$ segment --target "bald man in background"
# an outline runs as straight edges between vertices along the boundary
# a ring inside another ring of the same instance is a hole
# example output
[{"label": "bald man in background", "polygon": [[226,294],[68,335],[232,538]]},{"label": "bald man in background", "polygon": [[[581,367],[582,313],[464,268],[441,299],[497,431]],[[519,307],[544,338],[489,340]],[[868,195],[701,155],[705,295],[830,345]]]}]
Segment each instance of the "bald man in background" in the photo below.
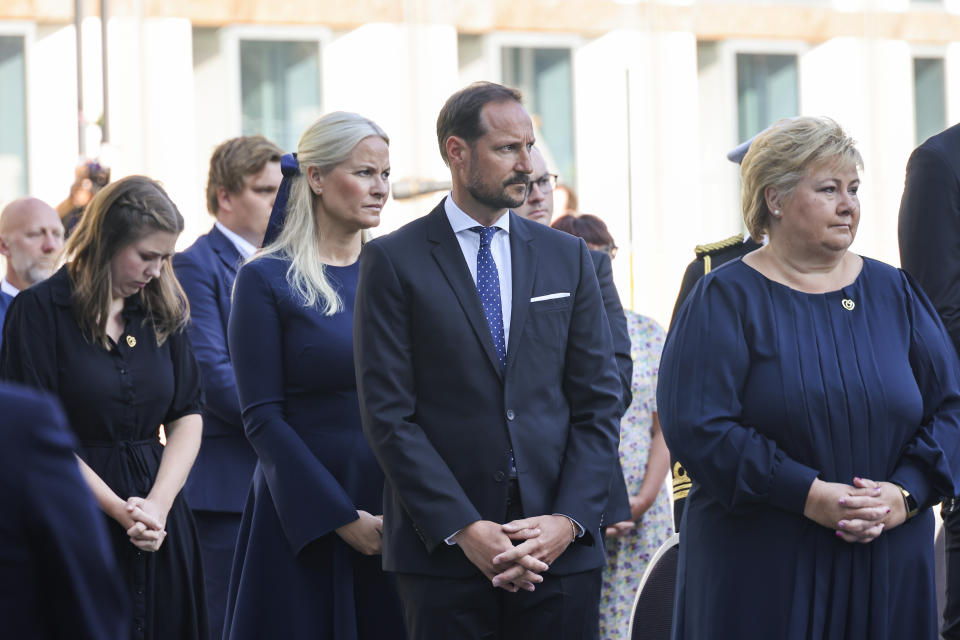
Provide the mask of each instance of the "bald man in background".
[{"label": "bald man in background", "polygon": [[[49,277],[54,271],[64,240],[64,230],[59,216],[54,208],[37,198],[26,197],[12,201],[0,213],[0,254],[6,258],[6,273],[0,284],[0,330],[7,309],[11,301],[20,291]],[[0,344],[2,344],[2,332],[0,332]]]}]

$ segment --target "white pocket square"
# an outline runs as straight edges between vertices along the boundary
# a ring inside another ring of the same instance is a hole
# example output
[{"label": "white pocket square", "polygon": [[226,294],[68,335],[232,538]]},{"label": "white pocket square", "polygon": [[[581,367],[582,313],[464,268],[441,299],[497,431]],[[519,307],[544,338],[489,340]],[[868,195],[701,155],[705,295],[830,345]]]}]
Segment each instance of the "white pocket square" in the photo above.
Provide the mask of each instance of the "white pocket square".
[{"label": "white pocket square", "polygon": [[534,297],[530,299],[531,303],[561,298],[565,298],[570,296],[570,292],[558,292]]}]

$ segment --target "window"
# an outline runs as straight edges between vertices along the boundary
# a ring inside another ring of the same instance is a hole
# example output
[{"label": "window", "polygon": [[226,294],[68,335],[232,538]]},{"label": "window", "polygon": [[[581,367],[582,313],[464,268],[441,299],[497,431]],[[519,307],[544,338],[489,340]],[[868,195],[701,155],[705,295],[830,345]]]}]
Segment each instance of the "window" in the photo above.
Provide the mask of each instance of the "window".
[{"label": "window", "polygon": [[530,113],[539,136],[537,146],[554,160],[562,181],[573,186],[576,182],[574,134],[572,56],[570,48],[540,48],[507,46],[502,48],[502,80],[505,85],[515,87],[522,92],[525,106]]},{"label": "window", "polygon": [[26,86],[25,81],[25,37],[0,35],[0,87],[3,87],[3,98],[0,102],[0,192],[7,201],[27,194]]},{"label": "window", "polygon": [[914,93],[915,115],[915,132],[917,144],[946,128],[946,110],[944,60],[940,58],[914,58]]},{"label": "window", "polygon": [[760,132],[771,124],[783,118],[797,116],[799,109],[799,88],[797,62],[797,56],[778,54],[754,54],[738,53],[736,57],[737,77],[738,133],[739,140],[744,141]]},{"label": "window", "polygon": [[321,114],[320,67],[320,53],[317,41],[250,40],[240,40],[241,100],[242,119],[241,126],[243,135],[261,134],[278,144],[282,149],[296,149],[300,134]]}]

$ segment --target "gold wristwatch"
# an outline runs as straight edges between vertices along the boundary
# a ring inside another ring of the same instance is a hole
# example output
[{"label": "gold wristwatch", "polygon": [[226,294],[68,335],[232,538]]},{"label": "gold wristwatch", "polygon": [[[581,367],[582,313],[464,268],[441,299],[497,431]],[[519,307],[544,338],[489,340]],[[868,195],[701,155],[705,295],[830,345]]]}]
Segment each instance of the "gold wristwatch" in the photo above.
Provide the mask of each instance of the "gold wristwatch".
[{"label": "gold wristwatch", "polygon": [[906,519],[909,519],[918,514],[918,505],[916,499],[903,487],[899,485],[896,485],[900,491],[903,498],[906,514]]}]

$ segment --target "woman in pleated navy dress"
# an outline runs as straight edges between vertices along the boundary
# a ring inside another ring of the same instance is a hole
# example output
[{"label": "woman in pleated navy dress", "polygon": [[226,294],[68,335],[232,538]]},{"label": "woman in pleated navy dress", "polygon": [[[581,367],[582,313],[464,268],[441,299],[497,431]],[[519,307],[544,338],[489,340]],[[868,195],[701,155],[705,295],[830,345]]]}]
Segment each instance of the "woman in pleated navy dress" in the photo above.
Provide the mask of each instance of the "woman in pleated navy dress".
[{"label": "woman in pleated navy dress", "polygon": [[284,176],[262,252],[241,268],[237,276],[228,335],[246,433],[259,458],[241,526],[228,596],[224,638],[232,640],[249,638],[320,639],[402,639],[404,635],[400,606],[392,581],[380,564],[383,475],[362,433],[353,362],[352,329],[359,256],[365,231],[377,225],[389,188],[388,137],[378,125],[356,114],[334,112],[316,121],[300,138],[297,157],[285,156],[282,162]]},{"label": "woman in pleated navy dress", "polygon": [[780,122],[754,141],[742,164],[742,202],[745,222],[752,237],[768,236],[769,244],[704,276],[684,305],[667,339],[659,371],[658,404],[666,443],[694,479],[682,524],[674,638],[885,640],[937,638],[932,505],[960,490],[960,385],[956,352],[930,303],[911,278],[899,269],[849,252],[860,217],[858,169],[863,162],[851,139],[830,119],[802,118]]}]

